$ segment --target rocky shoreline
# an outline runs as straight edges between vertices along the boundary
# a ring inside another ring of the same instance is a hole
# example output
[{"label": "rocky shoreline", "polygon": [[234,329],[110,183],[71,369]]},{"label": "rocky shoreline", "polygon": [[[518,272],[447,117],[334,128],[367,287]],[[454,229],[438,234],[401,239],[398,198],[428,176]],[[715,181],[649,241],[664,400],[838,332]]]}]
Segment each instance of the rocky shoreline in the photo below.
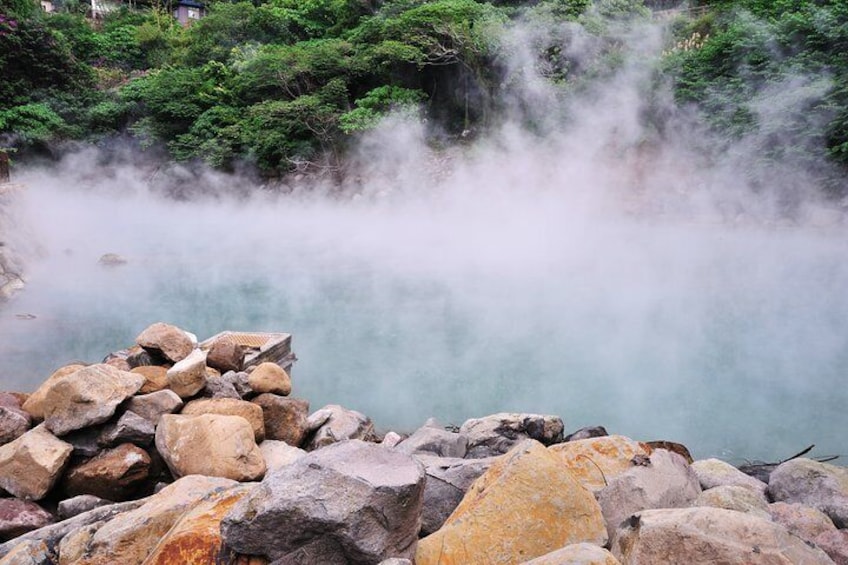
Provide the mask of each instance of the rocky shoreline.
[{"label": "rocky shoreline", "polygon": [[556,565],[697,563],[724,564],[848,564],[848,469],[799,456],[754,477],[719,459],[692,461],[684,447],[668,442],[646,443],[591,427],[567,434],[562,418],[551,415],[501,413],[468,420],[457,430],[430,421],[410,435],[378,434],[368,416],[333,404],[312,412],[308,401],[291,396],[290,355],[269,362],[226,333],[200,344],[191,333],[161,322],[144,330],[131,348],[109,354],[96,365],[70,364],[55,371],[34,393],[0,392],[0,565],[69,564],[404,564],[509,564]]}]

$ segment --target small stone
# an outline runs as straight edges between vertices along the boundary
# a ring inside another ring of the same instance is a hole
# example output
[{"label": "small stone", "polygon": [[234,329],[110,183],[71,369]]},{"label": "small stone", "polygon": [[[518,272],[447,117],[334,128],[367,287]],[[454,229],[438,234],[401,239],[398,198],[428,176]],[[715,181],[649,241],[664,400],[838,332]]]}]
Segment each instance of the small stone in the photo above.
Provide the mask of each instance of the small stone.
[{"label": "small stone", "polygon": [[153,440],[155,429],[153,423],[131,411],[125,411],[116,422],[106,424],[98,437],[97,441],[98,445],[105,447],[111,447],[123,443],[131,443],[143,447],[149,445]]},{"label": "small stone", "polygon": [[292,387],[290,377],[284,369],[275,363],[266,362],[258,365],[248,374],[248,382],[252,390],[259,394],[266,393],[277,394],[283,396],[290,395]]},{"label": "small stone", "polygon": [[207,365],[224,373],[228,371],[233,371],[237,372],[242,370],[245,353],[244,348],[240,345],[226,339],[218,339],[213,343],[208,352],[207,359]]},{"label": "small stone", "polygon": [[259,406],[262,409],[266,439],[283,441],[292,446],[297,447],[301,446],[307,433],[307,423],[309,404],[306,400],[280,396],[268,393],[253,398],[250,402]]},{"label": "small stone", "polygon": [[395,447],[403,441],[404,437],[397,433],[393,431],[388,431],[384,436],[380,442],[381,446],[389,448]]},{"label": "small stone", "polygon": [[114,253],[106,253],[99,258],[98,263],[103,266],[110,267],[114,267],[121,266],[127,264],[127,259],[118,254]]},{"label": "small stone", "polygon": [[152,393],[135,396],[129,400],[126,406],[127,410],[132,412],[146,419],[155,425],[157,425],[162,415],[177,412],[184,404],[182,400],[177,394],[170,390],[162,390]]},{"label": "small stone", "polygon": [[27,501],[11,498],[0,498],[0,541],[6,541],[19,536],[27,532],[46,526],[54,521],[53,516],[37,504]]},{"label": "small stone", "polygon": [[161,366],[151,365],[145,365],[132,368],[131,372],[138,374],[144,377],[145,381],[138,394],[146,394],[164,389],[168,386],[167,373],[167,368]]},{"label": "small stone", "polygon": [[236,372],[230,371],[222,375],[222,378],[233,386],[241,398],[249,399],[256,394],[249,385],[248,378],[248,374],[245,372]]},{"label": "small stone", "polygon": [[305,448],[308,452],[347,439],[360,439],[364,441],[374,441],[376,437],[371,419],[357,411],[346,409],[338,405],[328,405],[310,415],[307,421],[307,429],[310,436],[306,442]]},{"label": "small stone", "polygon": [[200,396],[210,398],[226,398],[241,399],[241,397],[233,385],[221,376],[209,376],[207,373],[207,381],[204,389],[200,392]]},{"label": "small stone", "polygon": [[609,435],[606,429],[602,426],[595,426],[591,427],[583,427],[564,437],[565,442],[608,436]]},{"label": "small stone", "polygon": [[87,494],[83,494],[62,500],[58,503],[57,514],[60,520],[65,520],[73,517],[98,507],[105,506],[113,503],[113,501],[103,499],[93,495]]},{"label": "small stone", "polygon": [[396,449],[404,453],[410,454],[424,452],[431,453],[443,457],[461,458],[465,456],[468,441],[466,436],[460,433],[451,432],[444,429],[427,426],[423,426],[414,432],[411,436],[400,443]]},{"label": "small stone", "polygon": [[130,498],[148,477],[151,464],[151,458],[143,449],[128,443],[103,452],[94,458],[68,470],[63,483],[64,490],[69,497],[84,494],[90,494],[107,500],[120,501]]},{"label": "small stone", "polygon": [[189,355],[169,369],[166,374],[169,388],[182,398],[188,398],[193,396],[200,392],[206,384],[206,367],[205,362],[206,354],[200,350],[194,350]]},{"label": "small stone", "polygon": [[486,457],[499,455],[507,452],[517,443],[525,439],[534,439],[545,445],[550,445],[562,442],[564,425],[561,419],[557,416],[533,414],[507,413],[499,413],[480,418],[467,420],[460,428],[460,432],[468,438],[467,458]]},{"label": "small stone", "polygon": [[161,356],[175,363],[185,359],[195,349],[191,339],[184,331],[177,327],[166,323],[159,322],[147,327],[136,339],[136,343],[154,356]]}]

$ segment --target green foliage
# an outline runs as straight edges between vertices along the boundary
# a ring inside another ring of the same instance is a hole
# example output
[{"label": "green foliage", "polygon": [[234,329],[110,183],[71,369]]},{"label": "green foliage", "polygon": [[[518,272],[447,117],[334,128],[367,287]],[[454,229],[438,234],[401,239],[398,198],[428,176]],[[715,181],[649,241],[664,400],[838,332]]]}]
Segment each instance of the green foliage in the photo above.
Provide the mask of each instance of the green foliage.
[{"label": "green foliage", "polygon": [[423,91],[386,85],[371,90],[363,97],[355,101],[356,108],[340,116],[339,120],[342,131],[347,134],[373,129],[389,112],[415,112],[420,104],[428,98]]},{"label": "green foliage", "polygon": [[45,143],[64,136],[68,131],[68,125],[60,116],[44,103],[33,103],[10,108],[0,113],[0,131],[14,136],[18,143],[29,145],[40,143]]}]

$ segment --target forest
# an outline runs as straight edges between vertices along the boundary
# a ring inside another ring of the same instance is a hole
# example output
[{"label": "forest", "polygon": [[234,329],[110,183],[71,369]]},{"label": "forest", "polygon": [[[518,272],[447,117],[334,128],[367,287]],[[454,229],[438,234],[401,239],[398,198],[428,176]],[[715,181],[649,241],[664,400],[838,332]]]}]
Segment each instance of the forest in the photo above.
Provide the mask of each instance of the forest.
[{"label": "forest", "polygon": [[[138,0],[118,5],[93,18],[90,4],[76,0],[56,0],[48,14],[33,0],[0,0],[0,148],[17,160],[57,156],[70,141],[104,146],[116,141],[129,142],[137,151],[163,147],[169,160],[204,164],[224,172],[246,167],[269,179],[295,171],[342,168],[348,148],[389,113],[426,123],[434,144],[466,142],[499,125],[507,114],[530,128],[544,129],[538,115],[503,94],[521,77],[509,61],[519,36],[536,72],[565,100],[601,81],[620,65],[622,44],[615,30],[661,19],[667,22],[649,91],[669,90],[677,107],[691,109],[703,126],[728,143],[757,132],[759,160],[794,161],[812,169],[826,163],[816,181],[825,195],[844,197],[848,155],[848,3],[841,0],[721,0],[682,6],[659,0],[540,0],[536,2],[457,0],[208,0],[204,17],[183,26],[172,15],[177,0]],[[751,103],[790,83],[801,86],[804,110],[764,119]],[[576,26],[595,41],[591,56],[576,56],[563,46]],[[663,114],[647,106],[642,117],[652,135],[663,136]],[[515,35],[518,28],[537,31]]]}]

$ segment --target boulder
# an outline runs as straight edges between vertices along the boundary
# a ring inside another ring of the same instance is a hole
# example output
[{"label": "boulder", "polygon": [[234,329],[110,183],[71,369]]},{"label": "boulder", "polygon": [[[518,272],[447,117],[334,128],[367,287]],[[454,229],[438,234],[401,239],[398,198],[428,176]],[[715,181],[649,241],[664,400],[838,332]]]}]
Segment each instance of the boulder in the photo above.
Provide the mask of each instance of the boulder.
[{"label": "boulder", "polygon": [[290,445],[297,447],[302,444],[307,433],[307,424],[309,404],[306,400],[279,396],[274,394],[266,393],[253,398],[250,402],[260,407],[263,416],[265,435],[266,439],[284,441]]},{"label": "boulder", "polygon": [[222,378],[233,386],[240,398],[249,398],[256,395],[250,386],[248,380],[248,374],[245,372],[240,372],[228,371],[222,375]]},{"label": "boulder", "polygon": [[206,366],[205,362],[206,356],[205,352],[198,350],[194,350],[182,360],[178,362],[167,371],[166,375],[168,383],[168,387],[181,398],[185,399],[193,396],[200,392],[206,385]]},{"label": "boulder", "polygon": [[160,356],[174,363],[184,360],[193,350],[195,346],[187,333],[175,326],[160,322],[149,325],[136,339],[136,343],[151,355]]},{"label": "boulder", "polygon": [[460,428],[460,433],[468,438],[466,458],[479,458],[499,455],[507,452],[517,443],[526,438],[537,440],[546,446],[561,442],[563,438],[563,421],[557,416],[530,414],[508,413],[500,413],[480,418],[467,420]]},{"label": "boulder", "polygon": [[572,433],[565,436],[563,441],[567,442],[606,436],[609,435],[606,429],[602,426],[592,426],[590,427],[584,427],[579,429]]},{"label": "boulder", "polygon": [[305,450],[310,451],[347,439],[360,439],[366,441],[374,441],[376,438],[371,419],[357,411],[346,409],[338,405],[328,405],[309,416],[307,422],[307,432],[309,436],[306,440]]},{"label": "boulder", "polygon": [[29,531],[37,529],[52,523],[55,519],[52,515],[36,503],[13,498],[0,498],[0,541],[6,541],[19,536]]},{"label": "boulder", "polygon": [[498,458],[467,459],[439,457],[431,454],[420,453],[415,455],[416,459],[424,465],[426,474],[422,519],[421,535],[426,536],[436,531],[440,528],[462,500],[473,482],[488,469]]},{"label": "boulder", "polygon": [[265,362],[256,366],[248,375],[248,383],[253,391],[258,394],[267,393],[275,394],[283,396],[288,396],[291,392],[292,387],[290,377],[284,369],[275,363],[269,362]]},{"label": "boulder", "polygon": [[63,489],[68,496],[88,494],[112,501],[121,501],[130,498],[149,476],[151,460],[146,451],[130,443],[126,443],[103,452],[97,456],[68,470],[63,481]]},{"label": "boulder", "polygon": [[235,506],[222,522],[221,528],[227,545],[240,553],[265,556],[286,563],[377,563],[388,557],[411,558],[414,554],[420,523],[419,519],[424,483],[424,470],[412,457],[360,441],[350,440],[311,453],[288,466],[267,476],[249,495]]},{"label": "boulder", "polygon": [[[209,497],[236,487],[238,483],[223,478],[191,476],[180,479],[146,500],[136,508],[121,513],[107,521],[94,524],[93,531],[84,533],[82,540],[73,545],[64,545],[60,550],[60,562],[82,565],[142,564],[156,546],[187,511],[201,503]],[[98,507],[93,512],[104,510]]]},{"label": "boulder", "polygon": [[388,431],[383,437],[380,442],[381,447],[395,447],[401,443],[405,438],[398,433],[393,431]]},{"label": "boulder", "polygon": [[243,417],[213,414],[203,414],[196,416],[174,415],[163,415],[157,428],[155,442],[157,450],[175,477],[197,474],[214,477],[221,477],[241,481],[257,480],[265,474],[266,465],[254,438],[254,431]]},{"label": "boulder", "polygon": [[245,353],[244,347],[227,339],[217,339],[209,349],[207,357],[207,365],[223,373],[229,371],[233,371],[237,372],[242,370]]},{"label": "boulder", "polygon": [[597,491],[605,487],[608,481],[634,467],[634,460],[639,461],[650,456],[651,450],[647,445],[619,435],[615,435],[571,441],[554,445],[548,448],[552,453],[559,457],[566,468],[587,488],[593,491]]},{"label": "boulder", "polygon": [[706,506],[720,508],[748,513],[764,519],[772,519],[768,509],[768,503],[763,493],[759,493],[749,488],[735,485],[721,485],[702,492],[692,504],[692,506]]},{"label": "boulder", "polygon": [[177,394],[170,390],[162,390],[148,394],[135,396],[129,400],[126,406],[127,411],[132,412],[151,422],[156,427],[162,415],[177,412],[184,404],[182,400]]},{"label": "boulder", "polygon": [[472,484],[462,501],[439,530],[420,541],[415,559],[417,565],[484,564],[488,565],[511,564],[537,557],[573,543],[586,542],[602,545],[608,541],[601,510],[595,499],[562,465],[559,459],[536,440],[524,440],[497,461]]},{"label": "boulder", "polygon": [[820,510],[798,503],[775,502],[769,505],[768,509],[772,521],[783,526],[791,533],[812,544],[817,536],[836,529],[831,519]]},{"label": "boulder", "polygon": [[621,525],[612,548],[613,554],[623,563],[629,565],[654,565],[663,563],[685,563],[689,565],[762,565],[781,564],[832,565],[831,561],[823,551],[809,546],[800,539],[790,534],[782,527],[767,520],[745,513],[710,507],[698,507],[682,509],[657,509],[638,512]]},{"label": "boulder", "polygon": [[834,529],[820,534],[814,540],[815,545],[826,553],[836,565],[848,565],[848,530],[843,529],[839,530]]},{"label": "boulder", "polygon": [[621,565],[619,561],[608,551],[596,545],[585,543],[573,544],[523,563],[522,565]]},{"label": "boulder", "polygon": [[700,485],[696,476],[686,461],[680,455],[661,449],[656,449],[644,465],[635,466],[624,473],[611,479],[608,486],[597,492],[597,499],[601,506],[611,541],[620,523],[633,514],[643,509],[688,507],[696,500],[701,491]]},{"label": "boulder", "polygon": [[803,458],[796,458],[781,464],[771,474],[768,489],[769,495],[774,502],[798,502],[818,509],[827,514],[838,528],[848,528],[848,469]]},{"label": "boulder", "polygon": [[128,350],[127,361],[133,369],[134,368],[145,366],[157,366],[161,363],[164,363],[171,364],[159,354],[153,355],[139,346],[137,345]]},{"label": "boulder", "polygon": [[61,367],[52,373],[28,398],[22,405],[23,409],[32,416],[32,418],[39,421],[44,419],[44,415],[43,402],[47,392],[56,381],[85,367],[85,365],[74,363]]},{"label": "boulder", "polygon": [[47,428],[55,434],[60,436],[72,431],[107,421],[112,417],[118,405],[136,393],[145,382],[142,376],[119,370],[103,363],[83,368],[54,381],[46,392],[43,402],[44,422]]},{"label": "boulder", "polygon": [[235,487],[213,495],[201,502],[182,516],[155,547],[145,561],[143,565],[200,565],[217,564],[224,565],[233,560],[234,555],[227,555],[227,550],[222,547],[223,541],[221,534],[221,521],[231,508],[249,492],[250,486]]},{"label": "boulder", "polygon": [[74,450],[73,455],[76,458],[90,458],[95,456],[103,450],[103,447],[97,442],[103,429],[103,426],[94,426],[74,431],[62,436],[62,440],[72,445]]},{"label": "boulder", "polygon": [[200,392],[200,396],[211,398],[228,398],[241,399],[241,397],[238,393],[233,385],[221,376],[209,376],[207,373],[207,381],[204,389]]},{"label": "boulder", "polygon": [[715,487],[729,485],[745,487],[759,493],[764,494],[767,486],[765,483],[744,473],[735,467],[718,459],[713,458],[695,461],[691,466],[704,490],[711,489]]},{"label": "boulder", "polygon": [[258,446],[261,452],[267,468],[267,473],[270,473],[289,465],[306,455],[306,451],[290,445],[283,441],[273,440],[265,440]]},{"label": "boulder", "polygon": [[57,558],[55,553],[44,541],[36,541],[28,540],[17,544],[0,561],[0,565],[55,565]]},{"label": "boulder", "polygon": [[93,495],[84,494],[68,498],[59,502],[57,509],[57,515],[60,520],[65,520],[73,517],[98,507],[105,506],[113,503],[113,501],[106,500]]},{"label": "boulder", "polygon": [[256,404],[239,399],[218,398],[216,399],[202,399],[194,400],[186,404],[180,414],[187,415],[216,414],[242,417],[248,422],[253,430],[256,443],[262,442],[265,438],[265,428],[262,408]]},{"label": "boulder", "polygon": [[100,446],[107,447],[111,447],[123,443],[131,443],[143,447],[147,446],[153,441],[155,430],[153,423],[149,420],[138,415],[131,411],[126,411],[116,421],[106,424],[97,436],[97,442]]},{"label": "boulder", "polygon": [[32,421],[30,415],[21,409],[13,407],[4,406],[0,406],[0,445],[8,443],[18,438],[31,428]]},{"label": "boulder", "polygon": [[27,432],[15,440],[0,447],[0,487],[18,498],[33,500],[39,500],[45,496],[59,478],[74,449],[71,445],[57,438],[42,424]]},{"label": "boulder", "polygon": [[462,458],[466,455],[467,438],[462,434],[449,431],[439,427],[426,425],[420,428],[396,447],[399,451],[409,454],[420,452],[426,452],[442,457]]},{"label": "boulder", "polygon": [[145,381],[138,394],[146,394],[165,389],[168,385],[167,374],[167,368],[162,366],[154,365],[144,365],[135,367],[130,370],[133,373],[138,374],[144,377]]}]

